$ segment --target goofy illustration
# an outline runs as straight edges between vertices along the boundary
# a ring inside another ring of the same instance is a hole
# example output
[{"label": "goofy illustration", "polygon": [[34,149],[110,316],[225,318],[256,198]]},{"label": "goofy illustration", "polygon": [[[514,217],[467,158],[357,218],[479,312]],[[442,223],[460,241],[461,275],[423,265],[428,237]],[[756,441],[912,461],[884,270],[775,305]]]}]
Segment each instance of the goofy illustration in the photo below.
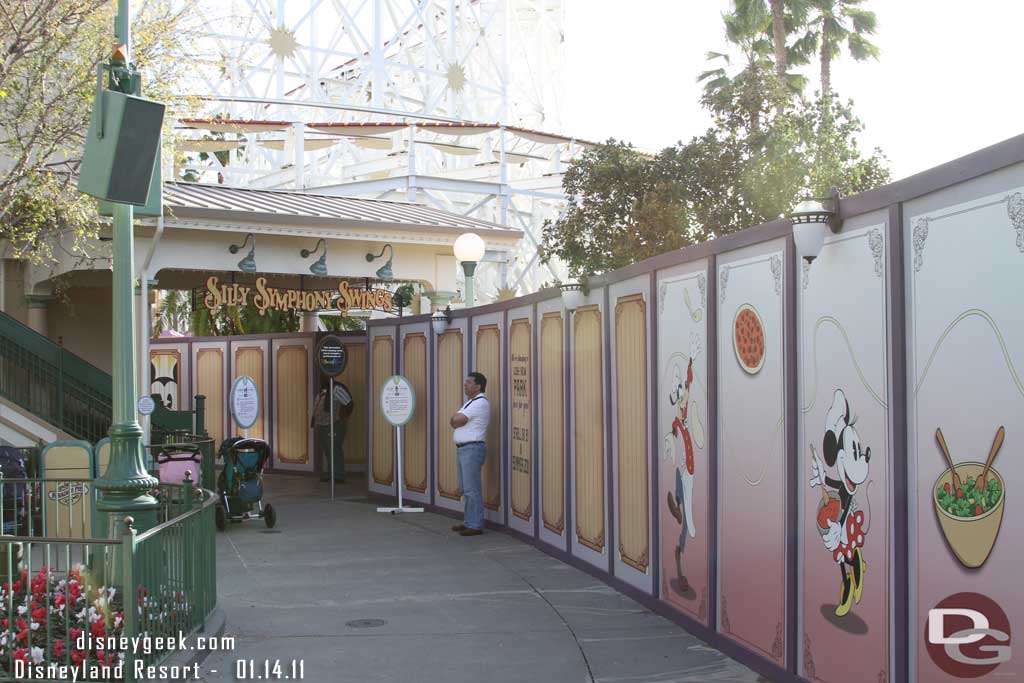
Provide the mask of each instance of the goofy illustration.
[{"label": "goofy illustration", "polygon": [[[817,523],[824,545],[840,568],[842,579],[840,600],[835,610],[836,616],[841,617],[849,613],[854,602],[860,603],[866,567],[862,552],[867,532],[863,511],[857,509],[855,495],[868,479],[872,449],[862,447],[860,436],[854,426],[856,419],[851,420],[849,406],[843,390],[837,389],[827,415],[822,447],[825,460],[824,465],[812,447],[812,463],[810,487],[822,486],[822,502],[817,513]],[[826,475],[826,467],[835,468],[836,478]]]},{"label": "goofy illustration", "polygon": [[698,340],[694,337],[691,341],[690,353],[686,370],[685,384],[682,378],[679,366],[675,365],[674,376],[669,395],[669,400],[676,410],[676,416],[673,420],[670,434],[665,436],[666,450],[675,461],[675,454],[679,456],[675,479],[675,492],[667,492],[667,503],[669,511],[681,526],[678,543],[675,549],[675,562],[680,593],[686,593],[691,589],[682,569],[682,559],[685,549],[687,537],[696,537],[692,508],[692,497],[695,469],[693,440],[689,418],[690,391],[693,378],[693,362],[699,350]]}]

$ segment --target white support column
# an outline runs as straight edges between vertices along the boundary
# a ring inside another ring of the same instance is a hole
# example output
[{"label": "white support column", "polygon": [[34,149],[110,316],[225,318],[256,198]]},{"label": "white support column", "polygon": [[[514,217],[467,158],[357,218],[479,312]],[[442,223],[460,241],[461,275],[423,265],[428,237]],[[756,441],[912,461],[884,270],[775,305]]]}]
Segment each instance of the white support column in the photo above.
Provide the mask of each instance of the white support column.
[{"label": "white support column", "polygon": [[500,219],[499,223],[504,226],[508,226],[508,212],[510,197],[509,193],[507,164],[506,153],[506,134],[505,127],[503,126],[499,130],[500,150],[500,187],[501,191],[500,210]]},{"label": "white support column", "polygon": [[416,149],[415,138],[417,128],[415,124],[411,124],[408,129],[409,138],[408,143],[408,172],[407,201],[412,202],[417,202],[417,187],[416,174],[417,170],[416,159]]},{"label": "white support column", "polygon": [[304,139],[305,125],[301,122],[293,123],[294,145],[294,157],[293,161],[295,176],[295,185],[296,189],[303,189],[305,185],[304,169],[305,165],[305,156]]}]

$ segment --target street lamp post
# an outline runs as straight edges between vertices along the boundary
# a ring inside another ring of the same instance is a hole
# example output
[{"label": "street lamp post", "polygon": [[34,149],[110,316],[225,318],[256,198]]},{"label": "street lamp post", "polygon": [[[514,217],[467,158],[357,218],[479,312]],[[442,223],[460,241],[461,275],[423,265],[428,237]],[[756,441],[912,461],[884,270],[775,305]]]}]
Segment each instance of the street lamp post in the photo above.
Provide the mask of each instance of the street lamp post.
[{"label": "street lamp post", "polygon": [[[95,483],[100,495],[95,508],[105,514],[108,525],[108,534],[121,534],[120,523],[128,514],[134,518],[136,530],[143,531],[156,525],[158,503],[148,492],[159,482],[146,471],[142,439],[143,431],[136,417],[135,360],[135,319],[133,301],[134,247],[132,204],[114,203],[112,334],[112,356],[113,422],[110,429],[110,459],[105,474]],[[125,67],[130,67],[130,29],[129,0],[119,0],[115,31]]]},{"label": "street lamp post", "polygon": [[467,308],[473,306],[475,302],[474,281],[475,268],[484,255],[485,251],[485,243],[476,233],[464,233],[457,238],[454,244],[454,251],[456,258],[462,265],[465,275],[465,304]]}]

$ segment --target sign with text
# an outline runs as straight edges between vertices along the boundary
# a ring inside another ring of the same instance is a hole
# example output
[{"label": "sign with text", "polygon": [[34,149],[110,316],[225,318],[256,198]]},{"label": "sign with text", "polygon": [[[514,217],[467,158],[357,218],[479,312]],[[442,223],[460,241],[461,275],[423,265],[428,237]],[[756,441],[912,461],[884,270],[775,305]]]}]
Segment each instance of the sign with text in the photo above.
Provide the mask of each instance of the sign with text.
[{"label": "sign with text", "polygon": [[238,377],[233,383],[230,395],[230,410],[235,423],[242,429],[249,429],[255,424],[259,414],[259,400],[258,389],[252,377],[242,375]]},{"label": "sign with text", "polygon": [[147,416],[153,413],[155,409],[155,401],[149,396],[144,396],[138,399],[137,406],[138,411],[141,415],[145,415]]},{"label": "sign with text", "polygon": [[384,416],[393,426],[401,426],[411,421],[415,408],[415,393],[411,384],[408,379],[400,375],[394,375],[384,382],[381,393],[381,408]]},{"label": "sign with text", "polygon": [[385,289],[362,288],[351,287],[347,281],[341,281],[336,289],[318,290],[299,290],[268,287],[266,278],[258,276],[254,286],[233,283],[223,285],[215,275],[207,280],[204,304],[211,312],[223,305],[236,306],[253,305],[262,316],[269,310],[288,312],[313,312],[335,308],[344,316],[351,307],[366,310],[376,309],[388,312],[393,311],[393,293]]},{"label": "sign with text", "polygon": [[318,366],[322,373],[328,377],[336,378],[344,371],[347,364],[347,353],[340,337],[333,335],[327,335],[320,339],[317,346],[317,360]]}]

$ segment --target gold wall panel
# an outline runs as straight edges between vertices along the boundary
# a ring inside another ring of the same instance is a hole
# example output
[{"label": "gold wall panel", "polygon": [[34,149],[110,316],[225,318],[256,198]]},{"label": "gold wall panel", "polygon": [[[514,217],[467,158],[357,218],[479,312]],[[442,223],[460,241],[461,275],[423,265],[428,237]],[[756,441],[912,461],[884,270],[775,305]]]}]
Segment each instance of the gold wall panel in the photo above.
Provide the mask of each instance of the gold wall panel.
[{"label": "gold wall panel", "polygon": [[[375,483],[388,486],[394,483],[394,428],[385,418],[381,410],[376,405],[373,414],[373,478]],[[380,336],[373,339],[372,353],[373,365],[372,371],[373,391],[371,399],[376,400],[380,395],[385,381],[394,374],[394,340],[389,336]]]},{"label": "gold wall panel", "polygon": [[411,383],[417,403],[415,414],[405,428],[403,448],[404,485],[406,489],[422,493],[426,491],[428,475],[427,454],[427,414],[428,410],[426,370],[427,358],[426,337],[424,333],[409,333],[403,338],[403,373]]},{"label": "gold wall panel", "polygon": [[282,345],[277,350],[274,369],[274,386],[276,390],[276,433],[277,445],[276,458],[284,463],[305,465],[310,462],[309,445],[309,401],[310,397],[309,376],[309,354],[305,345]]},{"label": "gold wall panel", "polygon": [[[259,415],[254,425],[247,431],[250,438],[264,439],[264,426],[267,402],[265,393],[264,378],[264,347],[253,347],[235,346],[234,350],[235,354],[235,372],[232,383],[237,377],[247,375],[252,377],[255,382],[260,400]],[[242,432],[232,420],[233,429],[241,436]]]},{"label": "gold wall panel", "polygon": [[205,417],[207,433],[214,439],[214,443],[219,447],[220,443],[225,439],[223,418],[227,403],[224,381],[224,353],[222,349],[216,348],[199,348],[196,353],[196,387],[197,393],[206,397],[205,406],[206,413]]},{"label": "gold wall panel", "polygon": [[463,369],[463,337],[460,329],[450,329],[438,336],[437,359],[438,407],[437,412],[437,445],[438,461],[437,466],[438,494],[446,498],[458,501],[463,494],[458,485],[458,468],[456,451],[449,422],[451,415],[459,409],[463,402],[462,382],[464,378]]},{"label": "gold wall panel", "polygon": [[605,528],[604,447],[604,406],[602,364],[602,334],[601,313],[597,304],[577,309],[574,318],[574,345],[573,366],[574,378],[575,452],[576,534],[581,544],[597,552],[603,552],[606,538]]},{"label": "gold wall panel", "polygon": [[510,327],[510,366],[511,396],[510,473],[511,505],[513,514],[529,522],[532,518],[532,474],[533,470],[532,425],[531,324],[528,318],[513,320]]},{"label": "gold wall panel", "polygon": [[483,373],[487,380],[486,394],[490,408],[490,417],[486,442],[487,454],[482,474],[482,492],[485,509],[498,510],[501,503],[501,431],[500,330],[497,325],[482,325],[476,331],[476,371]]},{"label": "gold wall panel", "polygon": [[348,388],[353,398],[354,408],[349,420],[343,445],[345,463],[358,464],[367,463],[367,394],[367,369],[366,365],[367,353],[365,343],[344,343],[348,359],[345,370],[337,379]]},{"label": "gold wall panel", "polygon": [[542,431],[542,520],[545,527],[560,536],[564,531],[565,455],[564,440],[564,361],[562,316],[558,311],[544,314],[541,324],[541,357],[540,380],[543,411],[541,415]]},{"label": "gold wall panel", "polygon": [[641,294],[618,298],[615,315],[616,411],[617,418],[618,524],[619,551],[622,562],[646,574],[650,560],[648,454],[648,406],[646,316],[646,306]]}]

